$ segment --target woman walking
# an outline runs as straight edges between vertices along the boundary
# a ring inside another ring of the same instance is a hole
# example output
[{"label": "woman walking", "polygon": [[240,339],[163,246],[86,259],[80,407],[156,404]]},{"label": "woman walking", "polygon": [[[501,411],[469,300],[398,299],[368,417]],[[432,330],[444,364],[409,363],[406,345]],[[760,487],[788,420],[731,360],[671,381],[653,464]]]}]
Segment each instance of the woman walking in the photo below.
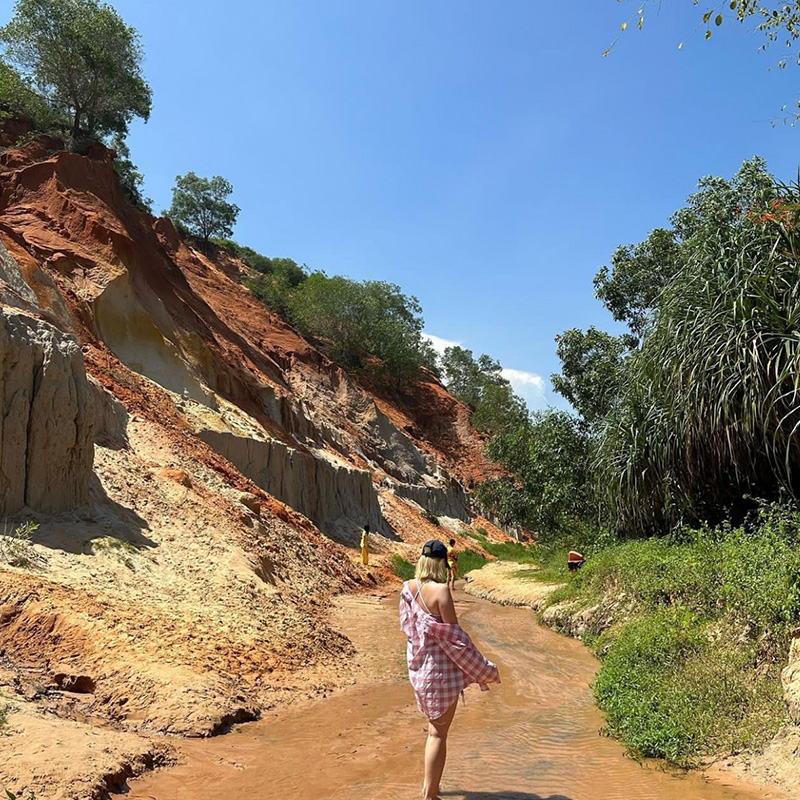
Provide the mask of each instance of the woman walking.
[{"label": "woman walking", "polygon": [[483,691],[488,689],[487,683],[500,682],[497,666],[484,658],[458,622],[450,589],[448,585],[447,547],[437,539],[425,543],[416,567],[415,578],[404,583],[400,603],[401,628],[408,638],[407,657],[410,681],[414,689],[418,708],[429,720],[425,756],[425,777],[422,794],[426,800],[436,800],[445,763],[447,736],[455,713],[458,697],[466,686],[477,682]]}]

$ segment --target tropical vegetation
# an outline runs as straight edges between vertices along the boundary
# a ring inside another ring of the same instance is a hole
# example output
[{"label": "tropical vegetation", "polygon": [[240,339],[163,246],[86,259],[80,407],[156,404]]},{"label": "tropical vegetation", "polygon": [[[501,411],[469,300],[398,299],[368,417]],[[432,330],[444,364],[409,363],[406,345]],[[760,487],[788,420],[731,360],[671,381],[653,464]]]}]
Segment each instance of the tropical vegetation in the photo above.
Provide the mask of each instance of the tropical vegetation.
[{"label": "tropical vegetation", "polygon": [[172,203],[170,209],[164,213],[185,232],[198,238],[205,247],[213,237],[231,237],[240,210],[238,206],[228,200],[233,191],[233,187],[230,182],[221,176],[215,176],[211,179],[200,177],[191,171],[182,176],[177,176],[172,192]]},{"label": "tropical vegetation", "polygon": [[43,99],[55,118],[67,120],[72,142],[82,137],[97,138],[115,134],[125,135],[132,120],[137,117],[147,120],[151,111],[152,93],[142,74],[143,51],[137,32],[125,23],[112,7],[97,0],[17,0],[12,20],[0,29],[0,42],[5,48],[4,81],[13,90],[4,102],[17,105],[21,111],[29,110],[38,116]]}]

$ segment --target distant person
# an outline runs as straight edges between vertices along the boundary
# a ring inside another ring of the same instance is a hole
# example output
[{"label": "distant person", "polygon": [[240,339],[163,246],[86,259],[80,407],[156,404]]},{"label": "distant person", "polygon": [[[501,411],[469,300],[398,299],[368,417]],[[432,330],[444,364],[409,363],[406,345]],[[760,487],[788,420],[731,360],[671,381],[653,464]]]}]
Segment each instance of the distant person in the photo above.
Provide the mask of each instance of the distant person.
[{"label": "distant person", "polygon": [[419,711],[428,718],[429,724],[425,751],[423,797],[427,800],[436,800],[445,764],[447,735],[455,713],[458,697],[469,684],[477,683],[483,691],[488,689],[487,683],[500,682],[497,666],[485,659],[458,622],[451,592],[448,584],[448,549],[440,540],[430,540],[424,545],[415,569],[415,578],[404,583],[400,601],[400,627],[408,638],[407,655],[409,675]]},{"label": "distant person", "polygon": [[361,554],[362,564],[366,566],[369,564],[369,525],[365,525],[362,533],[360,545],[361,547]]},{"label": "distant person", "polygon": [[568,570],[571,572],[576,572],[582,567],[585,562],[584,556],[578,551],[570,550],[568,556]]},{"label": "distant person", "polygon": [[458,553],[455,546],[456,544],[456,540],[451,538],[447,549],[447,584],[453,591],[455,588],[455,583],[458,576],[457,574],[458,568]]}]

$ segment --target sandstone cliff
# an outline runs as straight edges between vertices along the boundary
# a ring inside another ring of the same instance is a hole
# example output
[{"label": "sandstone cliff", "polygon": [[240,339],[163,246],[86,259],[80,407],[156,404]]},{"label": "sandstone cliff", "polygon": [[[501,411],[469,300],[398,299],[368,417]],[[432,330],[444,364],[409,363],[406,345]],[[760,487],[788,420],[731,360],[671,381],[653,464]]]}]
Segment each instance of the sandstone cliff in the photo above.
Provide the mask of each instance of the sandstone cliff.
[{"label": "sandstone cliff", "polygon": [[[241,283],[246,265],[226,256],[214,261],[182,239],[168,222],[142,213],[127,204],[113,170],[112,154],[99,147],[92,158],[67,153],[53,139],[41,138],[0,154],[0,509],[7,533],[26,518],[38,524],[25,565],[0,563],[0,707],[10,703],[9,728],[23,738],[29,728],[53,742],[71,739],[77,761],[112,763],[122,777],[165,756],[141,736],[159,732],[204,736],[300,694],[340,685],[351,645],[328,624],[328,600],[333,593],[388,579],[387,558],[442,533],[429,519],[440,515],[458,539],[474,518],[469,489],[496,468],[484,458],[484,440],[469,426],[469,412],[429,374],[403,394],[366,384],[339,368],[257,301]],[[103,796],[102,770],[56,780],[44,770],[35,785],[22,784],[27,754],[0,759],[0,788],[33,788],[42,799],[67,790],[77,797]],[[116,729],[103,761],[86,742],[87,719]],[[367,570],[358,563],[357,542],[365,522],[373,531],[374,564]],[[61,763],[43,744],[37,763]],[[134,740],[141,742],[137,758],[124,757]]]}]

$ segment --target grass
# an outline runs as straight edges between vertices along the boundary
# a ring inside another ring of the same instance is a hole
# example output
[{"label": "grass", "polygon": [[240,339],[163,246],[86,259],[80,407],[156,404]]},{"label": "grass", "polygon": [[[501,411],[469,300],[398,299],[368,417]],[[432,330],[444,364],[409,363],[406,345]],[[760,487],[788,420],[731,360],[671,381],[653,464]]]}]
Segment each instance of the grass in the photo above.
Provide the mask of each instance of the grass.
[{"label": "grass", "polygon": [[519,563],[538,563],[540,556],[540,550],[535,545],[512,541],[499,543],[489,541],[486,530],[478,527],[477,532],[463,530],[462,534],[479,543],[484,550],[499,560],[515,561]]},{"label": "grass", "polygon": [[606,715],[609,732],[625,742],[631,752],[639,756],[663,758],[680,766],[695,766],[702,754],[731,753],[763,745],[778,731],[786,716],[780,681],[780,667],[774,663],[764,663],[754,642],[741,642],[738,631],[702,618],[684,608],[668,607],[647,614],[623,626],[610,644],[605,634],[597,640],[598,651],[608,648],[594,685],[595,696]]},{"label": "grass", "polygon": [[135,567],[135,562],[133,557],[139,553],[139,549],[130,542],[109,536],[96,539],[92,541],[92,552],[96,554],[108,554],[116,557],[129,569],[133,570]]},{"label": "grass", "polygon": [[393,554],[391,557],[391,566],[392,570],[397,576],[403,580],[411,580],[414,576],[415,570],[415,566],[398,554]]},{"label": "grass", "polygon": [[662,758],[681,766],[692,766],[701,756],[763,746],[787,719],[780,678],[800,609],[800,516],[772,509],[748,527],[687,530],[674,537],[630,541],[599,551],[551,597],[550,604],[572,600],[580,606],[617,604],[611,616],[617,621],[607,631],[585,637],[602,661],[593,689],[599,704],[607,716],[608,730],[637,755]]},{"label": "grass", "polygon": [[483,567],[487,561],[485,556],[473,550],[465,550],[458,553],[458,575],[462,576],[471,571]]}]

